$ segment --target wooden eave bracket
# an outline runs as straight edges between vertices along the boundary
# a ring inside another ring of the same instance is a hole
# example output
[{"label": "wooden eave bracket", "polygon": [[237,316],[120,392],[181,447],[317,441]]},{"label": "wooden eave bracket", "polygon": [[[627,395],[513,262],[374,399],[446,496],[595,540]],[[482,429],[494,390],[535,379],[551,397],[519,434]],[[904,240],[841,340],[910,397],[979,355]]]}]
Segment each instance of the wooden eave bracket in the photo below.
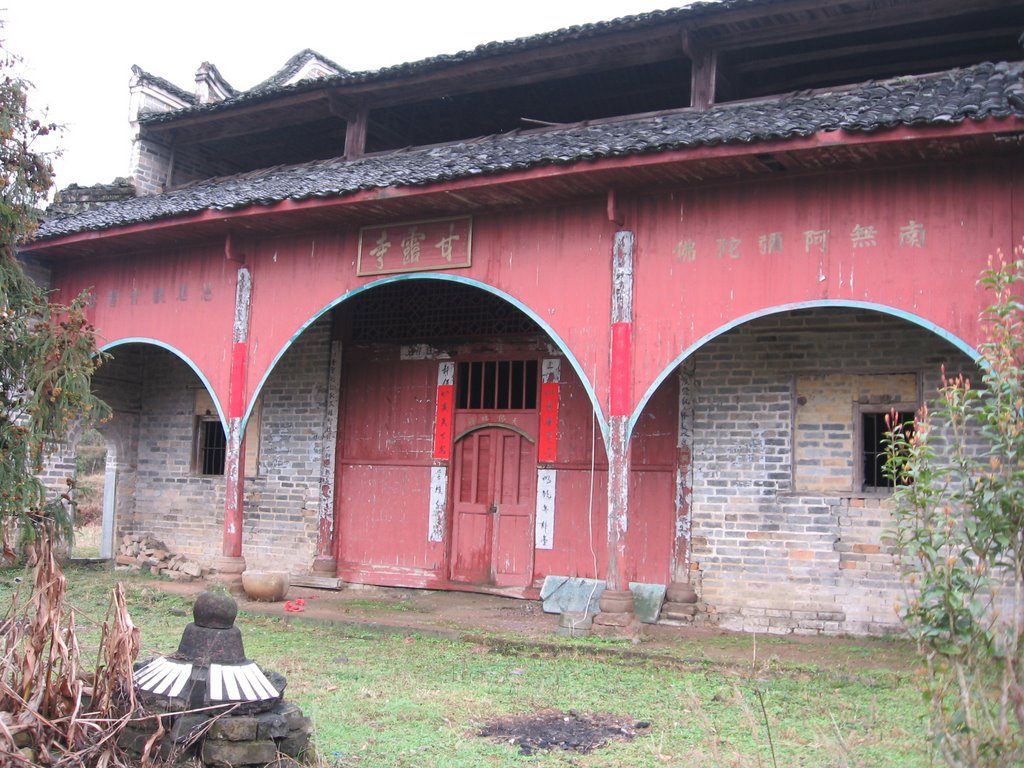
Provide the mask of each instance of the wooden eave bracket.
[{"label": "wooden eave bracket", "polygon": [[609,221],[619,226],[623,226],[624,222],[624,216],[618,202],[618,198],[615,189],[609,188],[607,192],[607,216]]}]

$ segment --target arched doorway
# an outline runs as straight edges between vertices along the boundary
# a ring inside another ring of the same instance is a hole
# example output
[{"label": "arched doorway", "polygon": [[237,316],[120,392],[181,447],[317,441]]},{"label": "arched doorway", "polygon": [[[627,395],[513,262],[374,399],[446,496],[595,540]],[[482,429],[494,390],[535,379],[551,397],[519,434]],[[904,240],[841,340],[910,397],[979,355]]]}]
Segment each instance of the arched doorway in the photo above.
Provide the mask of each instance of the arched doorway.
[{"label": "arched doorway", "polygon": [[[334,337],[341,350],[333,511],[334,539],[332,546],[340,578],[361,583],[444,588],[497,590],[516,595],[535,594],[545,573],[593,572],[593,558],[577,563],[590,548],[575,541],[582,527],[570,524],[576,514],[589,508],[589,484],[578,477],[592,463],[588,454],[568,463],[564,457],[593,448],[592,395],[561,347],[535,318],[503,296],[463,281],[420,278],[384,281],[341,303],[334,311]],[[601,536],[603,519],[594,526]]]},{"label": "arched doorway", "polygon": [[[893,411],[907,419],[936,393],[942,370],[974,372],[974,362],[955,343],[929,328],[892,313],[866,307],[833,305],[771,311],[732,325],[702,342],[658,384],[635,419],[634,440],[646,422],[663,421],[678,443],[674,581],[691,580],[715,621],[726,627],[753,631],[878,633],[892,630],[899,624],[895,604],[902,594],[898,569],[884,534],[891,520],[891,488],[886,478],[877,471],[886,415]],[[659,402],[677,401],[672,413],[656,419]]]},{"label": "arched doorway", "polygon": [[[195,365],[177,350],[153,339],[125,339],[106,346],[111,358],[94,374],[93,391],[112,407],[112,418],[96,427],[97,438],[87,433],[78,441],[77,460],[80,475],[83,465],[96,470],[87,482],[92,486],[86,500],[94,504],[101,498],[101,518],[97,555],[107,558],[118,556],[123,535],[147,533],[152,541],[165,545],[166,551],[199,559],[217,552],[219,541],[219,518],[223,505],[223,463],[208,460],[216,451],[218,436],[224,434],[219,406],[211,394],[207,381]],[[102,470],[89,456],[103,452]]]},{"label": "arched doorway", "polygon": [[[454,581],[480,585],[492,584],[501,587],[526,587],[532,582],[537,468],[536,442],[537,414],[523,414],[517,424],[501,423],[502,418],[514,418],[521,414],[482,413],[495,421],[480,422],[462,429],[455,439],[451,492],[452,522],[450,577]],[[456,430],[474,418],[473,413],[456,413]]]}]

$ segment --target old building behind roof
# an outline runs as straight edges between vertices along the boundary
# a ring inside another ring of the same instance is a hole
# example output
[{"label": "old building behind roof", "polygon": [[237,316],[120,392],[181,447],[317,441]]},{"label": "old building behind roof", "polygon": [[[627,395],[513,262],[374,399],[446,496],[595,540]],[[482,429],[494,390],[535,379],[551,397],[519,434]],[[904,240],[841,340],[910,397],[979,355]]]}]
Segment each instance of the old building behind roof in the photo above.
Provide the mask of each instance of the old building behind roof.
[{"label": "old building behind roof", "polygon": [[109,532],[151,530],[175,549],[229,572],[268,563],[360,583],[493,591],[533,598],[548,577],[591,577],[608,589],[600,621],[613,626],[630,622],[629,584],[669,592],[669,616],[772,631],[885,633],[895,627],[899,576],[880,533],[889,519],[890,492],[877,462],[882,416],[892,408],[909,415],[934,393],[940,365],[971,372],[981,339],[977,316],[988,300],[974,284],[990,253],[1021,241],[1022,0],[726,0],[590,24],[369,72],[352,72],[316,51],[302,51],[254,89],[236,90],[206,61],[189,91],[135,67],[131,86],[135,196],[49,217],[26,254],[47,268],[61,293],[94,288],[93,317],[114,357],[96,383],[118,413],[107,432],[112,450],[106,512]]}]

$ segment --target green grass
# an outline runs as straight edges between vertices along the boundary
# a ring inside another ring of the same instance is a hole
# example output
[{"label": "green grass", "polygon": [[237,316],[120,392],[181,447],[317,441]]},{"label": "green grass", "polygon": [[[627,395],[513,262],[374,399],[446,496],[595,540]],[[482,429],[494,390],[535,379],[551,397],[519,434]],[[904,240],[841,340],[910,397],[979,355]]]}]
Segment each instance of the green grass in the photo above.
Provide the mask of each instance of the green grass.
[{"label": "green grass", "polygon": [[[288,677],[287,695],[315,722],[318,746],[328,766],[557,766],[639,768],[650,766],[773,766],[768,737],[756,691],[762,694],[778,766],[902,768],[929,765],[924,739],[924,707],[912,681],[911,657],[906,642],[838,639],[824,658],[818,645],[809,647],[805,658],[795,658],[799,643],[782,638],[758,638],[758,657],[737,663],[753,646],[752,639],[731,635],[684,642],[649,659],[609,651],[611,643],[589,639],[553,642],[541,649],[527,644],[444,640],[284,621],[243,613],[238,618],[248,657]],[[620,715],[652,723],[648,732],[631,742],[614,742],[587,755],[557,751],[522,757],[514,746],[474,735],[489,719],[508,714],[526,714],[550,708]],[[192,609],[188,600],[162,592],[150,577],[127,579],[129,609],[147,650],[174,651]],[[114,576],[104,570],[79,568],[68,571],[70,601],[83,612],[79,621],[83,648],[98,641],[93,620],[102,620]],[[908,658],[908,667],[869,668],[874,652],[880,650]],[[14,571],[0,571],[0,592],[10,585]],[[731,662],[715,661],[719,650],[734,654]]]}]

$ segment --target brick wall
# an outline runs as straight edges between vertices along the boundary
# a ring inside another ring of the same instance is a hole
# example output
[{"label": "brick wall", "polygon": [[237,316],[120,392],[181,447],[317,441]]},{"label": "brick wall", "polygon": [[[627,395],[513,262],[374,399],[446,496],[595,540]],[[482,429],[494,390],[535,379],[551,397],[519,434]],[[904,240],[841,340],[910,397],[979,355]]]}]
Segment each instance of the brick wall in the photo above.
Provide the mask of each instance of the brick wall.
[{"label": "brick wall", "polygon": [[159,194],[165,190],[171,168],[172,148],[168,145],[156,141],[150,138],[143,138],[137,135],[133,138],[129,163],[133,183],[138,195]]},{"label": "brick wall", "polygon": [[221,552],[224,500],[224,480],[222,476],[205,476],[194,474],[192,468],[195,393],[202,385],[195,373],[182,361],[170,353],[156,349],[146,349],[142,356],[142,379],[139,398],[140,405],[134,514],[130,524],[118,519],[118,532],[149,532],[162,541],[173,551],[207,564]]},{"label": "brick wall", "polygon": [[[886,493],[854,491],[853,462],[834,453],[851,445],[852,414],[859,399],[884,397],[877,387],[891,383],[905,400],[908,374],[916,374],[927,398],[936,390],[941,362],[951,370],[970,370],[972,364],[962,353],[930,332],[894,318],[852,310],[829,309],[792,312],[754,321],[713,341],[696,353],[693,515],[693,557],[704,601],[722,626],[753,631],[812,633],[882,633],[898,629],[895,603],[902,593],[891,553],[881,537],[890,520]],[[839,384],[800,396],[833,397],[830,407],[841,420],[801,419],[797,382],[828,381]],[[825,482],[817,472],[796,472],[794,450],[806,462],[826,467]]]},{"label": "brick wall", "polygon": [[[117,538],[127,532],[150,532],[171,549],[209,566],[220,553],[223,539],[224,476],[201,476],[192,467],[196,396],[203,384],[193,371],[171,353],[152,347],[131,345],[114,349],[115,359],[101,370],[96,391],[116,409],[114,419],[102,428],[115,451],[118,470]],[[242,551],[249,567],[307,572],[315,555],[321,457],[321,436],[324,428],[330,324],[328,320],[315,324],[290,347],[262,391],[262,417],[257,476],[246,478]]]},{"label": "brick wall", "polygon": [[243,538],[243,552],[249,568],[272,568],[308,573],[316,551],[319,494],[330,347],[330,322],[326,316],[302,334],[282,357],[263,388],[259,477],[246,479]]}]

